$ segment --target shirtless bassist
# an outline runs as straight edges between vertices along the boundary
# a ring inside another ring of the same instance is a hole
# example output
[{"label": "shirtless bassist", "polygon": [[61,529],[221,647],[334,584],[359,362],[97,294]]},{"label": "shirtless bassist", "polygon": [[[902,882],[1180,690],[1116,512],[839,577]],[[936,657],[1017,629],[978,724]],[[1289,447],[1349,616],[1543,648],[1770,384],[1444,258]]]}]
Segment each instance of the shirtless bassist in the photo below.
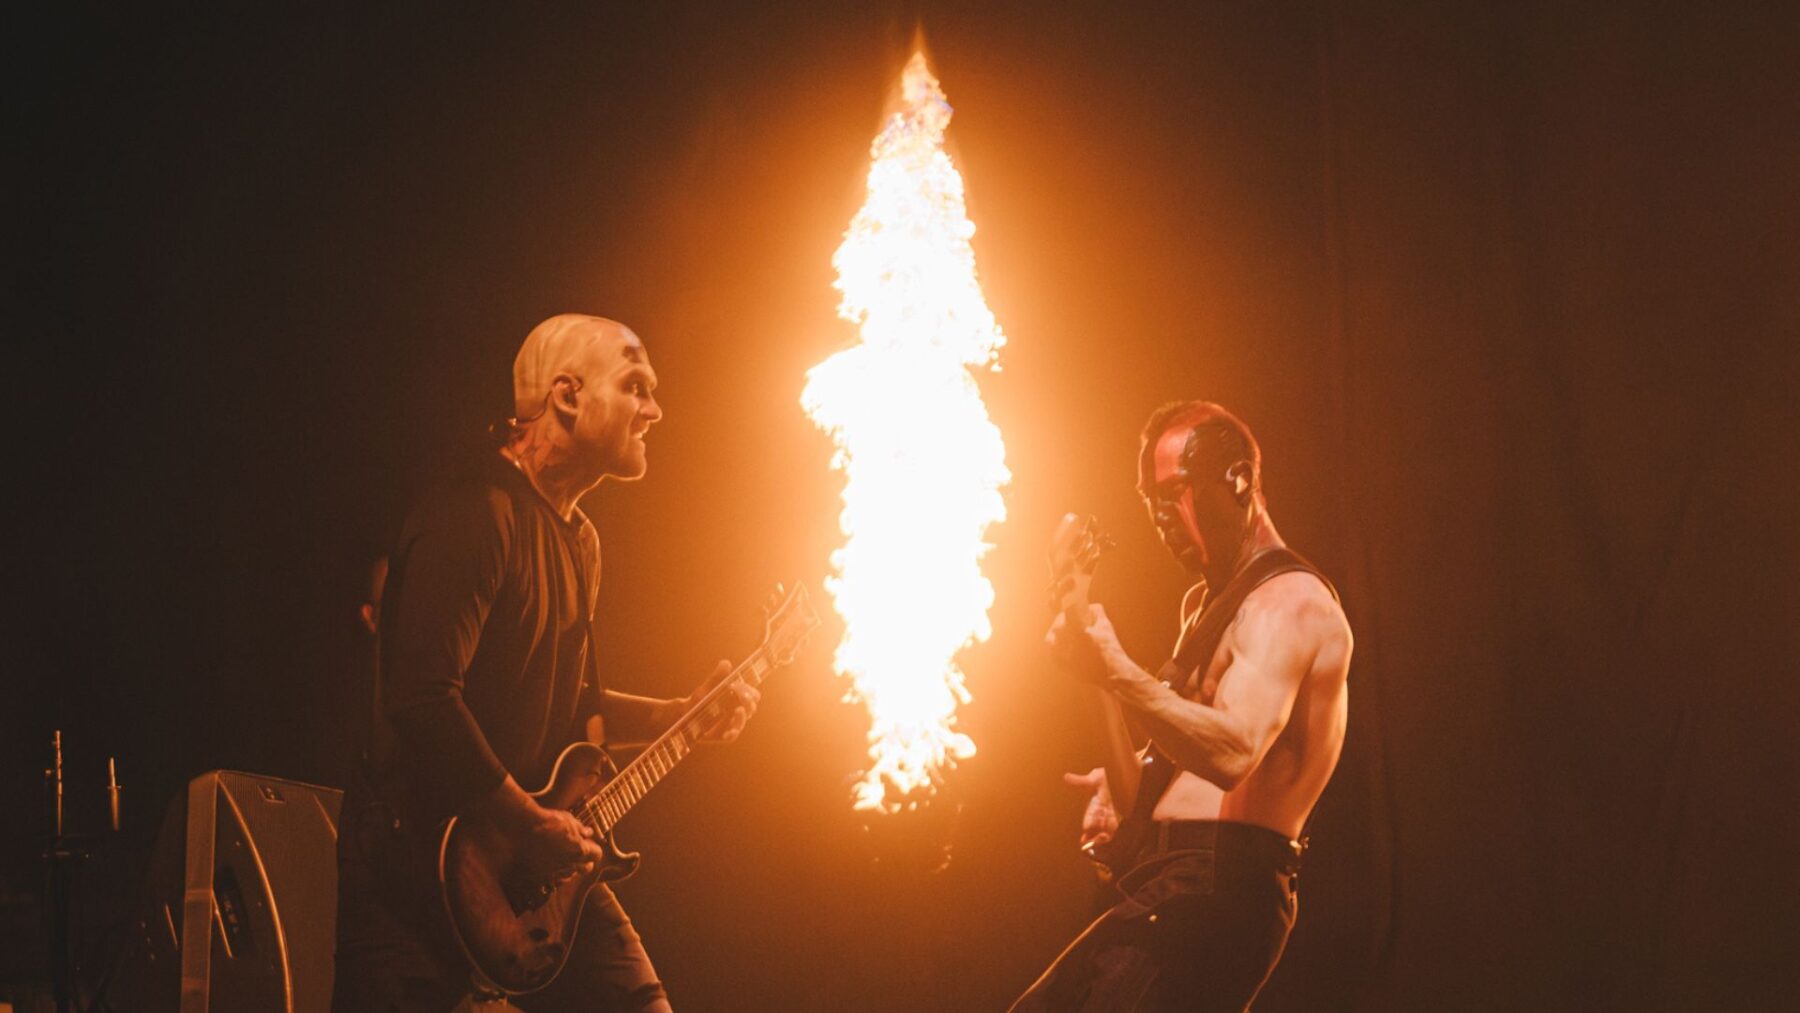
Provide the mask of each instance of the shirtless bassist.
[{"label": "shirtless bassist", "polygon": [[[1269,516],[1261,491],[1261,455],[1248,428],[1220,406],[1188,401],[1160,409],[1145,428],[1138,484],[1160,538],[1175,558],[1209,589],[1221,611],[1187,609],[1177,656],[1201,650],[1193,669],[1154,676],[1125,654],[1102,607],[1091,605],[1085,629],[1075,629],[1059,614],[1047,639],[1062,664],[1115,697],[1174,766],[1173,777],[1160,789],[1147,772],[1142,786],[1153,829],[1118,882],[1125,897],[1078,937],[1013,1007],[1017,1011],[1074,1009],[1104,999],[1123,1009],[1244,1010],[1274,967],[1293,924],[1303,828],[1338,761],[1347,721],[1351,632],[1332,588],[1310,564],[1288,552]],[[1120,823],[1099,769],[1069,780],[1096,791],[1082,825],[1084,845],[1107,841]],[[1216,647],[1188,639],[1216,635]]]}]

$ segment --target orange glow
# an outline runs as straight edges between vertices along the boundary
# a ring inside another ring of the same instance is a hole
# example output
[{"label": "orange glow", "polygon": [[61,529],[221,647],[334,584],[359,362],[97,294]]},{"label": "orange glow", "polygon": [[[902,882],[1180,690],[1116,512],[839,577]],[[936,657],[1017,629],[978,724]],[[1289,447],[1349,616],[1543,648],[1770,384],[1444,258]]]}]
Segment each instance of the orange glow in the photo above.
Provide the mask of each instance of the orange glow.
[{"label": "orange glow", "polygon": [[902,76],[901,102],[873,142],[867,194],[834,257],[842,317],[858,326],[860,342],[812,368],[800,400],[806,412],[836,443],[833,467],[846,473],[840,526],[847,540],[832,556],[833,574],[825,583],[846,626],[834,667],[850,683],[846,698],[864,704],[870,717],[870,765],[853,791],[856,809],[894,811],[927,798],[950,767],[975,753],[975,742],[956,728],[956,709],[970,697],[955,659],[961,649],[989,637],[993,589],[978,565],[989,546],[985,532],[1006,515],[1000,489],[1009,479],[1000,431],[990,420],[971,370],[995,368],[1003,337],[977,281],[961,177],[942,145],[952,111],[921,53],[914,53]]}]

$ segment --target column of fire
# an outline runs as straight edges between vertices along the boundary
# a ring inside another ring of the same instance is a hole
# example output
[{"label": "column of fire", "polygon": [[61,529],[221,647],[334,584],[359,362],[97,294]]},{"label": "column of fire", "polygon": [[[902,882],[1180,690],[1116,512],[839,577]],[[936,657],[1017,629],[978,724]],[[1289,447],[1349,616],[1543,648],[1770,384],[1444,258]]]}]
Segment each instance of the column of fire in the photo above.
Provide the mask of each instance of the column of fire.
[{"label": "column of fire", "polygon": [[826,584],[846,628],[835,655],[835,670],[850,682],[846,695],[868,711],[870,763],[852,793],[856,809],[895,811],[927,800],[948,770],[975,752],[975,743],[956,726],[956,707],[970,698],[955,657],[962,649],[989,636],[993,588],[980,569],[988,529],[1006,515],[1000,489],[1009,479],[1000,432],[989,417],[971,371],[996,368],[1004,338],[978,284],[961,176],[942,146],[952,110],[920,52],[903,71],[899,108],[888,117],[873,144],[866,199],[834,257],[842,317],[857,326],[859,342],[812,368],[800,400],[809,417],[835,440],[834,468],[845,472],[841,526],[846,541],[832,555],[833,573]]}]

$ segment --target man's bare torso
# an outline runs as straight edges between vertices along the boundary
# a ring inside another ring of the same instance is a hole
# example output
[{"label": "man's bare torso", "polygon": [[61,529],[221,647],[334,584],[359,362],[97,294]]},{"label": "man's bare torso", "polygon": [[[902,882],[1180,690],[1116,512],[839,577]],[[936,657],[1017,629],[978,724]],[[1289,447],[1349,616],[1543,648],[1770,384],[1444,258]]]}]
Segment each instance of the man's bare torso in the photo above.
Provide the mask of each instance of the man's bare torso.
[{"label": "man's bare torso", "polygon": [[1253,610],[1293,610],[1303,617],[1280,630],[1278,636],[1304,638],[1302,657],[1306,659],[1288,720],[1259,764],[1232,791],[1225,790],[1188,771],[1180,771],[1153,811],[1155,820],[1214,819],[1255,824],[1296,838],[1330,777],[1341,753],[1348,712],[1347,676],[1351,649],[1350,631],[1340,606],[1325,586],[1308,572],[1278,574],[1251,592],[1222,639],[1190,698],[1208,706],[1229,710],[1229,680],[1252,680],[1284,677],[1259,670],[1253,660],[1264,654],[1247,630],[1261,625],[1242,621]]}]

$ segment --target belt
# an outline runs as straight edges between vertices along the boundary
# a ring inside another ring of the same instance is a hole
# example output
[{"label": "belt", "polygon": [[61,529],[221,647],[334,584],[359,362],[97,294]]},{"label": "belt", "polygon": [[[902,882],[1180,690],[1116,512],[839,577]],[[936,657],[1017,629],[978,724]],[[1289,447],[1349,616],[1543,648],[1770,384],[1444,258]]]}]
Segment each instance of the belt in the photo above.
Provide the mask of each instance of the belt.
[{"label": "belt", "polygon": [[1309,838],[1289,839],[1275,831],[1249,824],[1229,823],[1212,820],[1155,821],[1146,852],[1150,854],[1183,851],[1217,851],[1222,834],[1229,840],[1227,847],[1253,843],[1256,848],[1268,848],[1280,855],[1288,871],[1297,872],[1309,845]]}]

